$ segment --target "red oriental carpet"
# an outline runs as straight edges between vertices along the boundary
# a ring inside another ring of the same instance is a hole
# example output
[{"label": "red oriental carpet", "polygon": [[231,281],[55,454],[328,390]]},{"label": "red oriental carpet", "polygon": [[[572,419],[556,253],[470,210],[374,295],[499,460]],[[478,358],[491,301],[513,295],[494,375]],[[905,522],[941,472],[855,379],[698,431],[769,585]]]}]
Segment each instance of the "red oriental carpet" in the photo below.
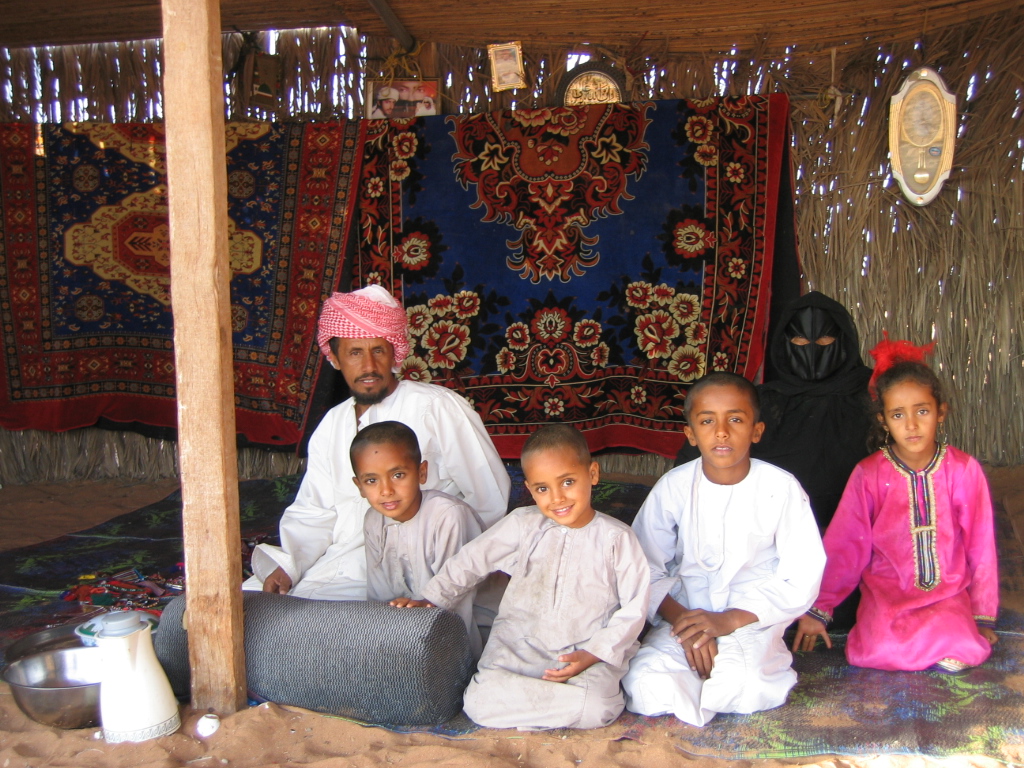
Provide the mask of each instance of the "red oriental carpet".
[{"label": "red oriental carpet", "polygon": [[353,288],[375,281],[403,296],[414,344],[403,375],[456,388],[474,404],[504,457],[517,457],[526,436],[540,424],[561,420],[584,430],[592,449],[629,446],[673,457],[683,441],[682,414],[687,386],[709,370],[734,371],[754,380],[763,365],[779,187],[787,132],[788,102],[784,96],[751,97],[522,110],[473,115],[369,122],[358,189],[359,256],[353,270]]},{"label": "red oriental carpet", "polygon": [[[99,420],[174,428],[176,413],[164,141],[162,124],[67,124],[61,125],[0,124],[0,305],[2,309],[3,353],[0,357],[0,426],[9,429],[65,430],[93,425]],[[320,301],[338,285],[354,201],[350,188],[362,157],[360,121],[314,124],[235,123],[227,125],[232,320],[237,431],[252,443],[283,446],[299,443],[320,358],[313,340]]]}]

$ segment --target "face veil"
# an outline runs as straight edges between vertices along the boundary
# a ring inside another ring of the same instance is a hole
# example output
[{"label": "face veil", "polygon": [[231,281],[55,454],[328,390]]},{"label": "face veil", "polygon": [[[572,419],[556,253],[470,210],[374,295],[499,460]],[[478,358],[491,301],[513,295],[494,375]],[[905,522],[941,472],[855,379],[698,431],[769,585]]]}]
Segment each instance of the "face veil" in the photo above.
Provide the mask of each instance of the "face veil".
[{"label": "face veil", "polygon": [[842,368],[847,359],[846,345],[842,330],[831,314],[823,307],[805,306],[794,312],[785,327],[785,335],[789,343],[785,345],[785,359],[792,374],[805,381],[821,381],[831,376]]}]

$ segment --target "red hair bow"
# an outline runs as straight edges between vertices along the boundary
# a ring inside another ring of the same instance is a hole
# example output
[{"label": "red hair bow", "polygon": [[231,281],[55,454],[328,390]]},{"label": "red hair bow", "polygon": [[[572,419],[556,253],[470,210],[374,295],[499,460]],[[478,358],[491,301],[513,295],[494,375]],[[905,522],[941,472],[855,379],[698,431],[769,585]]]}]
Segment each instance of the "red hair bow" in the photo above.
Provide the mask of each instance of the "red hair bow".
[{"label": "red hair bow", "polygon": [[883,340],[868,352],[875,359],[875,366],[868,384],[869,390],[873,395],[876,389],[875,382],[880,375],[898,363],[907,362],[925,363],[925,358],[934,350],[935,342],[919,347],[905,340],[890,340],[887,332],[883,330]]}]

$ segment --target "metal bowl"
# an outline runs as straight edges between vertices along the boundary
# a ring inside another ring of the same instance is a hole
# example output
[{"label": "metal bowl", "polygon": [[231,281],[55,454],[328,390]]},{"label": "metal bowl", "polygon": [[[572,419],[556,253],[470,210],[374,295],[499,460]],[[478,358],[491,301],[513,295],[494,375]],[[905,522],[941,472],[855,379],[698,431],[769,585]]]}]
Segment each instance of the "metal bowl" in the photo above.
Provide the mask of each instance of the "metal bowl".
[{"label": "metal bowl", "polygon": [[99,725],[99,682],[102,674],[101,663],[102,652],[98,649],[85,647],[53,650],[18,659],[3,670],[2,677],[9,684],[16,703],[27,716],[39,723],[65,729],[84,728]]},{"label": "metal bowl", "polygon": [[77,625],[63,625],[42,630],[26,636],[14,642],[3,651],[4,661],[8,664],[12,664],[19,659],[47,651],[57,650],[62,648],[83,647],[84,644],[76,632]]}]

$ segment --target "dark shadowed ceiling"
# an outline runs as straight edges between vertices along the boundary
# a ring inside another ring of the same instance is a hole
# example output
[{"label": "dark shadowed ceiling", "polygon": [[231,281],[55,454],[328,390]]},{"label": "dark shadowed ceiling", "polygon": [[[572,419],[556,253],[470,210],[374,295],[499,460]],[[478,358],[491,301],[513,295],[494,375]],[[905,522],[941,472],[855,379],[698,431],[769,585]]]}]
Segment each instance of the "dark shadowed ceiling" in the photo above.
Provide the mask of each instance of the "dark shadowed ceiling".
[{"label": "dark shadowed ceiling", "polygon": [[[486,44],[520,39],[526,47],[570,46],[587,42],[621,50],[654,51],[674,55],[716,53],[732,49],[780,51],[787,46],[797,46],[797,52],[861,42],[867,37],[879,40],[908,39],[937,28],[965,22],[996,12],[1021,7],[1020,0],[851,0],[720,0],[695,3],[675,0],[388,0],[396,17],[418,41],[480,47]],[[160,0],[0,0],[0,47],[120,41],[161,36]],[[370,35],[389,36],[388,29],[367,0],[223,0],[221,10],[223,30],[256,30],[348,25]]]}]

